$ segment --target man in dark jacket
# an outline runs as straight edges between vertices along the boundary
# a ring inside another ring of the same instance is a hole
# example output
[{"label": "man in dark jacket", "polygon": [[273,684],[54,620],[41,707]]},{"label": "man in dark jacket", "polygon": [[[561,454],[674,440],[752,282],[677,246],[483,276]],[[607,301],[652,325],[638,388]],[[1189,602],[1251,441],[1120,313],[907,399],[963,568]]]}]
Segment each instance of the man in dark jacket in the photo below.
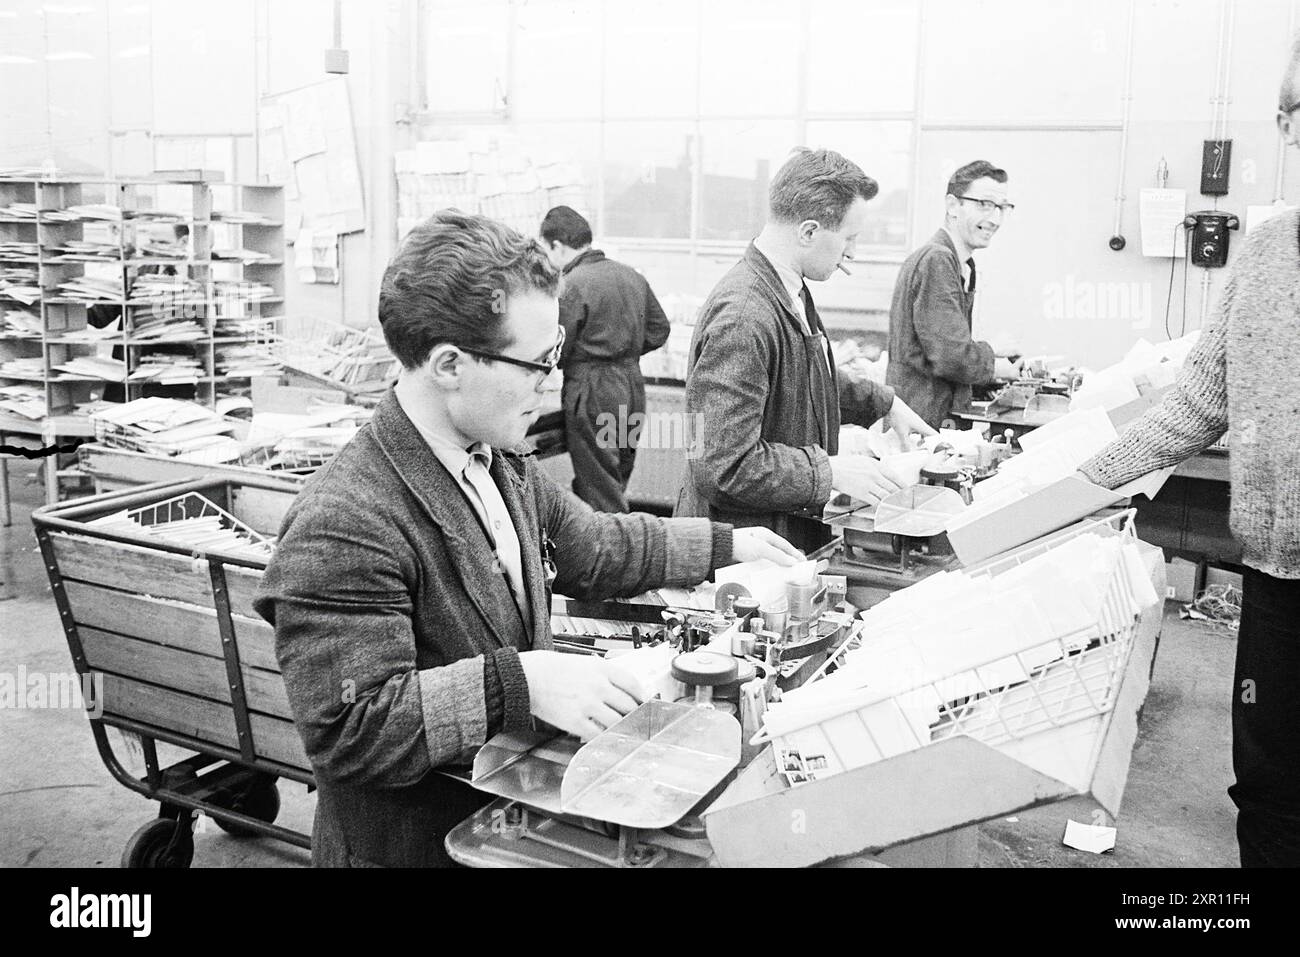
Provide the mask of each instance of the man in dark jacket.
[{"label": "man in dark jacket", "polygon": [[976,285],[975,250],[987,247],[1013,205],[1007,201],[1007,173],[985,161],[975,161],[955,171],[947,186],[945,226],[905,260],[897,278],[891,306],[887,382],[930,426],[938,428],[956,406],[966,405],[971,397],[971,386],[1017,377],[1018,369],[1004,357],[1009,351],[972,338],[972,315]]},{"label": "man in dark jacket", "polygon": [[853,254],[857,235],[866,225],[866,202],[877,194],[877,184],[853,163],[834,151],[801,149],[779,170],[770,187],[768,222],[741,259],[714,288],[699,312],[689,359],[685,405],[695,441],[675,515],[705,516],[743,526],[766,526],[807,551],[823,545],[832,537],[819,517],[834,488],[873,503],[899,487],[874,458],[857,455],[837,456],[841,421],[866,427],[883,418],[902,432],[933,433],[892,390],[838,368],[805,280],[824,281]]},{"label": "man in dark jacket", "polygon": [[592,232],[588,221],[568,206],[551,208],[542,222],[540,233],[552,264],[561,269],[565,278],[560,303],[560,320],[567,334],[560,364],[564,374],[562,397],[567,443],[574,470],[573,492],[598,511],[627,512],[629,508],[625,493],[635,462],[637,427],[645,413],[645,389],[638,358],[664,345],[671,326],[647,281],[632,268],[607,258],[601,250],[591,248]]},{"label": "man in dark jacket", "polygon": [[277,654],[293,714],[318,786],[312,862],[322,866],[449,864],[443,843],[448,830],[492,798],[440,772],[466,769],[480,745],[498,732],[528,729],[534,718],[587,739],[596,735],[637,706],[641,689],[613,661],[553,651],[545,552],[553,551],[555,587],[568,596],[597,598],[632,594],[661,585],[697,582],[722,564],[763,557],[789,565],[800,556],[775,536],[703,521],[598,514],[545,478],[531,458],[513,453],[538,413],[544,389],[554,388],[560,342],[556,294],[560,280],[538,243],[486,218],[444,210],[409,234],[385,273],[378,308],[386,340],[403,367],[398,383],[354,440],[307,485],[286,516],[254,607],[275,627]]}]

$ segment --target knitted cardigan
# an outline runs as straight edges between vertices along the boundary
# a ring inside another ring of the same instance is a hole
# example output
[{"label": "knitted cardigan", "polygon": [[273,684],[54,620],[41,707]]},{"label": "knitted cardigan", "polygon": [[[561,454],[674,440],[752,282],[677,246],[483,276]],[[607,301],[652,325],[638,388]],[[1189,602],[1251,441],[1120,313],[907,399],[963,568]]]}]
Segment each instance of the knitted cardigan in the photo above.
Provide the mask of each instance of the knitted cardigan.
[{"label": "knitted cardigan", "polygon": [[1276,215],[1252,231],[1233,266],[1220,301],[1169,394],[1107,448],[1080,469],[1091,480],[1110,489],[1153,470],[1180,462],[1212,445],[1225,431],[1229,431],[1232,533],[1243,545],[1243,563],[1274,577],[1300,580],[1300,210]]}]

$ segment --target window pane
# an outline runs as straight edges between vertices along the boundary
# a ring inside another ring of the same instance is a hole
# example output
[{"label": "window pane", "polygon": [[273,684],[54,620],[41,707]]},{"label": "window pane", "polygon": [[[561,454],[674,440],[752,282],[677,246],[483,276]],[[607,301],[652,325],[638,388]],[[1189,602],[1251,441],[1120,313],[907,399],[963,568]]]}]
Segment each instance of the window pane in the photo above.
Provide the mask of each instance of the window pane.
[{"label": "window pane", "polygon": [[907,242],[907,217],[911,177],[911,123],[904,121],[823,121],[808,123],[808,145],[836,150],[855,162],[879,184],[880,191],[869,207],[870,213],[867,229],[860,238],[860,246],[904,246]]},{"label": "window pane", "polygon": [[757,234],[766,219],[768,186],[772,177],[798,143],[797,124],[792,120],[775,121],[705,121],[701,126],[703,180],[701,187],[702,199],[701,240],[750,240]]},{"label": "window pane", "polygon": [[426,6],[425,62],[427,66],[427,92],[430,110],[437,112],[489,112],[502,109],[505,103],[507,76],[507,54],[509,26],[508,4],[504,0],[441,0]]},{"label": "window pane", "polygon": [[605,115],[612,118],[695,116],[697,100],[697,27],[698,3],[694,0],[667,0],[651,4],[609,3],[605,5],[606,31]]},{"label": "window pane", "polygon": [[[874,0],[869,4],[856,0],[821,0],[811,6],[809,31],[808,108],[811,112],[888,112],[912,110],[914,103],[918,4],[911,0]],[[845,44],[844,37],[861,38],[859,43]]]},{"label": "window pane", "polygon": [[764,114],[769,115],[793,115],[797,109],[800,23],[799,5],[769,0],[710,0],[704,6],[702,44],[701,114],[707,116]]},{"label": "window pane", "polygon": [[552,0],[534,1],[518,8],[514,72],[513,115],[520,119],[560,117],[599,118],[601,105],[601,92],[599,83],[601,10],[597,0],[556,2]]},{"label": "window pane", "polygon": [[[546,210],[559,204],[571,206],[590,221],[595,231],[599,228],[596,214],[600,153],[600,126],[596,123],[539,123],[535,124],[518,124],[513,128],[521,151],[536,171],[541,186],[545,191]],[[540,225],[540,217],[528,234],[534,235]]]},{"label": "window pane", "polygon": [[612,236],[663,238],[690,238],[691,187],[695,132],[693,123],[607,123],[604,153],[605,192],[605,234]]}]

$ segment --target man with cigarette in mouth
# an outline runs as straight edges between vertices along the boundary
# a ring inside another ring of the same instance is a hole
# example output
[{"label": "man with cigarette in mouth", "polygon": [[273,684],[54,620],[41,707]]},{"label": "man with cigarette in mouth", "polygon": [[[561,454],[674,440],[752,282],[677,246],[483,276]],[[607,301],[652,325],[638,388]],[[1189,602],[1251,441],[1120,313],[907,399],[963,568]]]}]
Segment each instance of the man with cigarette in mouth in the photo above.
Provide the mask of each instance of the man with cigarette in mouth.
[{"label": "man with cigarette in mouth", "polygon": [[893,390],[838,368],[805,280],[825,281],[853,257],[856,242],[867,221],[867,202],[877,194],[878,184],[837,151],[800,149],[780,168],[769,189],[769,220],[740,260],[713,289],[699,313],[689,356],[686,392],[686,416],[698,433],[675,515],[708,517],[740,526],[766,526],[807,552],[828,542],[831,534],[819,518],[834,489],[873,503],[899,488],[877,460],[865,455],[837,455],[841,422],[869,426],[881,419],[904,434],[933,432]]},{"label": "man with cigarette in mouth", "polygon": [[1004,356],[1014,350],[972,339],[972,317],[977,274],[973,251],[987,247],[1014,205],[1007,201],[1007,173],[982,159],[959,168],[947,183],[945,224],[904,262],[897,278],[891,307],[887,383],[936,429],[955,407],[968,404],[972,386],[1017,377],[1020,369]]}]

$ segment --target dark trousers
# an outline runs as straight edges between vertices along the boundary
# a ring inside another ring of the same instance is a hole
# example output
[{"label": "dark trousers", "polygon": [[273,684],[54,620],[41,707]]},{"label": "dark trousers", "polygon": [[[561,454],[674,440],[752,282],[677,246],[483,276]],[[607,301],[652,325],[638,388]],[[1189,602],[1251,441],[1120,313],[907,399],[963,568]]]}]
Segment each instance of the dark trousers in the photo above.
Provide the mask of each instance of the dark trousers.
[{"label": "dark trousers", "polygon": [[637,362],[616,364],[584,364],[566,369],[562,395],[567,443],[574,471],[573,492],[596,511],[624,513],[630,511],[625,492],[634,468],[640,421],[645,412],[644,382]]},{"label": "dark trousers", "polygon": [[1234,784],[1228,792],[1238,809],[1237,833],[1242,867],[1300,867],[1300,580],[1277,579],[1248,567],[1244,573],[1242,613],[1239,630],[1232,705]]}]

